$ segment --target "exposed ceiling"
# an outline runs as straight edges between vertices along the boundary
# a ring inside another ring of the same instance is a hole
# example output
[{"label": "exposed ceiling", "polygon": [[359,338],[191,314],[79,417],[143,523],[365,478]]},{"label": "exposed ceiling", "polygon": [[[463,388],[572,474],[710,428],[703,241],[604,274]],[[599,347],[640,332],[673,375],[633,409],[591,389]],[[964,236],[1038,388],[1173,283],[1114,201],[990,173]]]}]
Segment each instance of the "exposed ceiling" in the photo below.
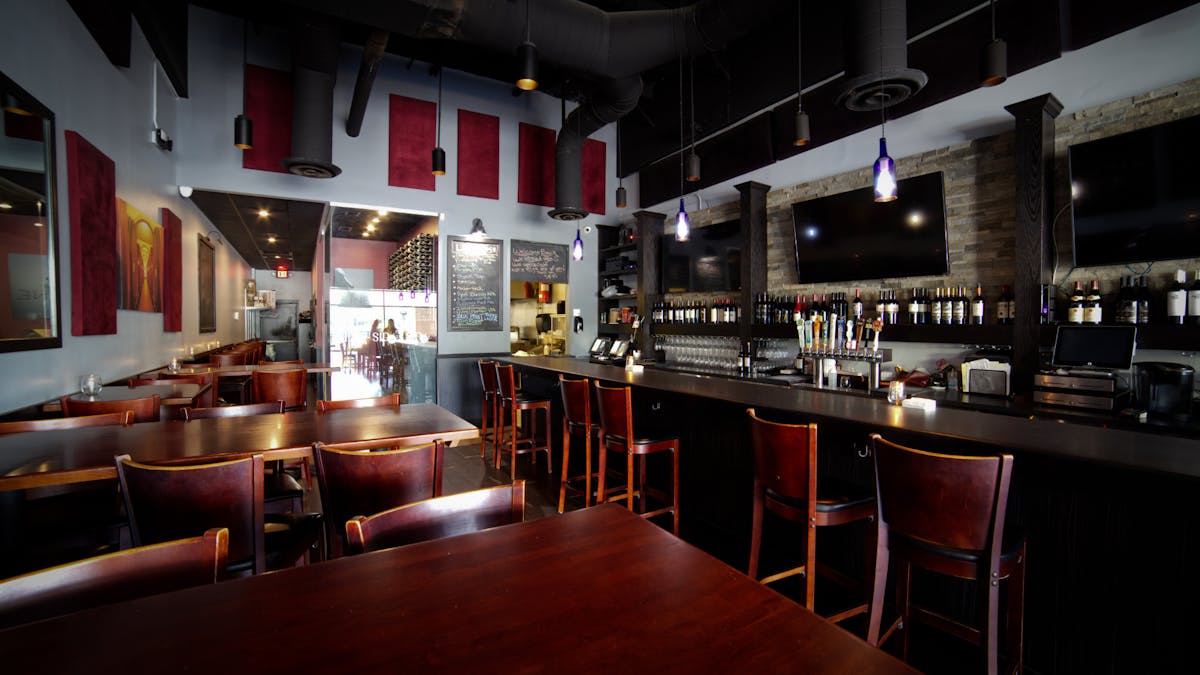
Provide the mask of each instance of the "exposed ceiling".
[{"label": "exposed ceiling", "polygon": [[325,203],[225,193],[196,189],[190,197],[229,243],[253,269],[274,269],[282,264],[292,271],[311,271],[313,254],[326,207]]}]

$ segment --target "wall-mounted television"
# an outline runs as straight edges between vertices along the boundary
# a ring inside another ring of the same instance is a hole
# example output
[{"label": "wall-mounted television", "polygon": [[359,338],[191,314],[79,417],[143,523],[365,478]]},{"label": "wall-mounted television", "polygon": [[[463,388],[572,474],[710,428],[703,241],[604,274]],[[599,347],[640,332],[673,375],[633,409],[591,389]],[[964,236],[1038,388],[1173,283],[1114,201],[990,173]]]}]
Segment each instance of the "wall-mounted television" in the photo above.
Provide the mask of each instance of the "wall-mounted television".
[{"label": "wall-mounted television", "polygon": [[1200,153],[1200,115],[1071,146],[1068,150],[1072,198],[1074,262],[1077,267],[1196,257],[1200,257],[1200,183],[1195,175]]},{"label": "wall-mounted television", "polygon": [[741,251],[742,241],[740,220],[735,219],[706,226],[693,228],[687,242],[677,242],[672,234],[662,236],[661,278],[663,293],[691,292],[729,292],[741,290]]},{"label": "wall-mounted television", "polygon": [[943,192],[943,177],[941,171],[899,180],[897,189],[898,198],[890,202],[878,203],[873,200],[873,187],[868,187],[792,204],[798,279],[799,284],[872,279],[941,275],[948,273],[948,251]]}]

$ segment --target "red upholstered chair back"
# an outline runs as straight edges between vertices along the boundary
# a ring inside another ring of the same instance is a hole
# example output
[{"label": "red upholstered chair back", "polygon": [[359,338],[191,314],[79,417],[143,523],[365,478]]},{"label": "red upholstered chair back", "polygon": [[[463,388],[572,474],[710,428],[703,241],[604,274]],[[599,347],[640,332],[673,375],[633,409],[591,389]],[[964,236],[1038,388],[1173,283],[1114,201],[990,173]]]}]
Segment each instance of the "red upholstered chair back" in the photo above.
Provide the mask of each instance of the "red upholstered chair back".
[{"label": "red upholstered chair back", "polygon": [[132,411],[134,416],[134,422],[147,422],[160,421],[160,394],[153,394],[145,397],[132,399],[108,401],[101,400],[95,401],[76,400],[69,396],[60,397],[60,402],[64,416],[71,417],[82,415],[93,415],[117,412]]},{"label": "red upholstered chair back", "polygon": [[402,506],[367,517],[359,516],[346,522],[347,550],[351,554],[366,552],[477,531],[508,524],[523,522],[525,482],[519,480],[510,485],[489,488],[435,498]]},{"label": "red upholstered chair back", "polygon": [[253,401],[257,403],[283,400],[285,410],[305,410],[307,405],[307,371],[303,369],[285,369],[283,370],[257,370],[252,373],[252,390]]},{"label": "red upholstered chair back", "polygon": [[125,411],[91,415],[33,420],[26,420],[0,423],[0,435],[34,431],[41,431],[115,425],[127,425],[132,424],[134,419],[132,411]]},{"label": "red upholstered chair back", "polygon": [[185,420],[226,417],[240,417],[269,414],[282,414],[284,410],[283,401],[268,401],[270,402],[238,405],[198,408],[184,408],[182,412]]},{"label": "red upholstered chair back", "polygon": [[188,466],[157,466],[133,462],[127,454],[116,458],[116,465],[129,519],[133,545],[138,546],[190,537],[216,527],[227,528],[229,532],[228,556],[231,564],[252,561],[255,574],[265,571],[263,488],[264,465],[262,454],[239,460]]},{"label": "red upholstered chair back", "polygon": [[751,437],[754,454],[755,478],[771,493],[796,501],[806,501],[811,494],[815,500],[817,448],[817,426],[813,424],[787,424],[771,422],[759,418],[751,408],[748,412],[750,423]]},{"label": "red upholstered chair back", "polygon": [[134,548],[30,573],[0,582],[0,629],[95,607],[219,581],[223,575],[227,561],[228,530],[216,527],[196,537]]},{"label": "red upholstered chair back", "polygon": [[399,409],[402,397],[398,394],[390,394],[378,397],[340,400],[319,400],[317,404],[318,412],[325,412],[333,410],[355,408],[388,407]]}]

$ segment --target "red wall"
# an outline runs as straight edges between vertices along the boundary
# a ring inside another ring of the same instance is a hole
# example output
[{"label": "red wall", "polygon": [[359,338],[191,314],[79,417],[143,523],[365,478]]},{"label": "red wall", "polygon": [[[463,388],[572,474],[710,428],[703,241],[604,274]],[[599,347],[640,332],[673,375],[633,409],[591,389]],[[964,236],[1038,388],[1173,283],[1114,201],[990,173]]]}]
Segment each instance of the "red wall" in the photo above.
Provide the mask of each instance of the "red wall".
[{"label": "red wall", "polygon": [[398,244],[394,242],[353,239],[334,237],[331,244],[331,268],[374,269],[374,284],[376,288],[388,288],[388,256],[398,248]]}]

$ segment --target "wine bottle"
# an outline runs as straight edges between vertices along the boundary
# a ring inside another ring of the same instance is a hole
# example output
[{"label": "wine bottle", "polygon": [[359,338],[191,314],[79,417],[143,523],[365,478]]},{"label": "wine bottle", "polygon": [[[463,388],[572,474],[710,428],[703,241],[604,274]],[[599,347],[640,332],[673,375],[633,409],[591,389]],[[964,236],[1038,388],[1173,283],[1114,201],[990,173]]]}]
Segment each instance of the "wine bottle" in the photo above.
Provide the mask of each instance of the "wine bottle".
[{"label": "wine bottle", "polygon": [[996,304],[996,313],[997,323],[1003,325],[1007,325],[1011,323],[1011,317],[1009,301],[1010,290],[1008,285],[1003,285]]},{"label": "wine bottle", "polygon": [[1187,304],[1188,292],[1185,285],[1186,279],[1186,272],[1180,268],[1175,274],[1175,280],[1168,289],[1166,299],[1166,307],[1167,323],[1180,325],[1184,323],[1187,312]]},{"label": "wine bottle", "polygon": [[966,288],[961,286],[955,291],[951,291],[954,293],[952,315],[954,325],[965,325],[968,311],[967,308]]},{"label": "wine bottle", "polygon": [[918,299],[919,295],[919,288],[913,287],[908,305],[908,312],[909,322],[913,325],[917,325],[919,322],[919,303]]},{"label": "wine bottle", "polygon": [[876,316],[882,320],[886,313],[886,289],[881,288],[879,292],[878,299],[876,305]]},{"label": "wine bottle", "polygon": [[1099,281],[1096,279],[1092,279],[1089,291],[1085,298],[1083,310],[1083,322],[1089,324],[1098,324],[1102,323],[1102,299],[1099,286]]},{"label": "wine bottle", "polygon": [[1085,297],[1081,281],[1076,280],[1068,308],[1067,319],[1069,324],[1082,324],[1084,320],[1084,305]]},{"label": "wine bottle", "polygon": [[942,304],[942,325],[950,325],[954,323],[954,308],[953,287],[947,287],[943,289]]},{"label": "wine bottle", "polygon": [[896,292],[893,288],[887,291],[887,300],[885,306],[885,313],[886,317],[885,322],[891,325],[898,325],[899,315],[899,302],[896,296]]},{"label": "wine bottle", "polygon": [[1188,300],[1187,321],[1192,324],[1200,324],[1200,270],[1194,271],[1194,277],[1192,285],[1188,288]]},{"label": "wine bottle", "polygon": [[[855,320],[859,320],[862,318],[864,309],[864,304],[861,296],[860,289],[855,289],[855,297],[852,304],[852,315]],[[1198,275],[1197,284],[1200,285],[1200,277]]]},{"label": "wine bottle", "polygon": [[982,325],[984,321],[986,307],[981,285],[977,283],[975,295],[971,302],[970,319],[970,323],[976,325]]},{"label": "wine bottle", "polygon": [[1147,278],[1143,275],[1139,280],[1139,285],[1136,300],[1137,309],[1136,314],[1137,318],[1136,323],[1144,325],[1150,323],[1151,316],[1150,303],[1150,295]]},{"label": "wine bottle", "polygon": [[933,324],[938,325],[942,323],[942,288],[936,288],[934,297],[930,305],[931,320]]}]

